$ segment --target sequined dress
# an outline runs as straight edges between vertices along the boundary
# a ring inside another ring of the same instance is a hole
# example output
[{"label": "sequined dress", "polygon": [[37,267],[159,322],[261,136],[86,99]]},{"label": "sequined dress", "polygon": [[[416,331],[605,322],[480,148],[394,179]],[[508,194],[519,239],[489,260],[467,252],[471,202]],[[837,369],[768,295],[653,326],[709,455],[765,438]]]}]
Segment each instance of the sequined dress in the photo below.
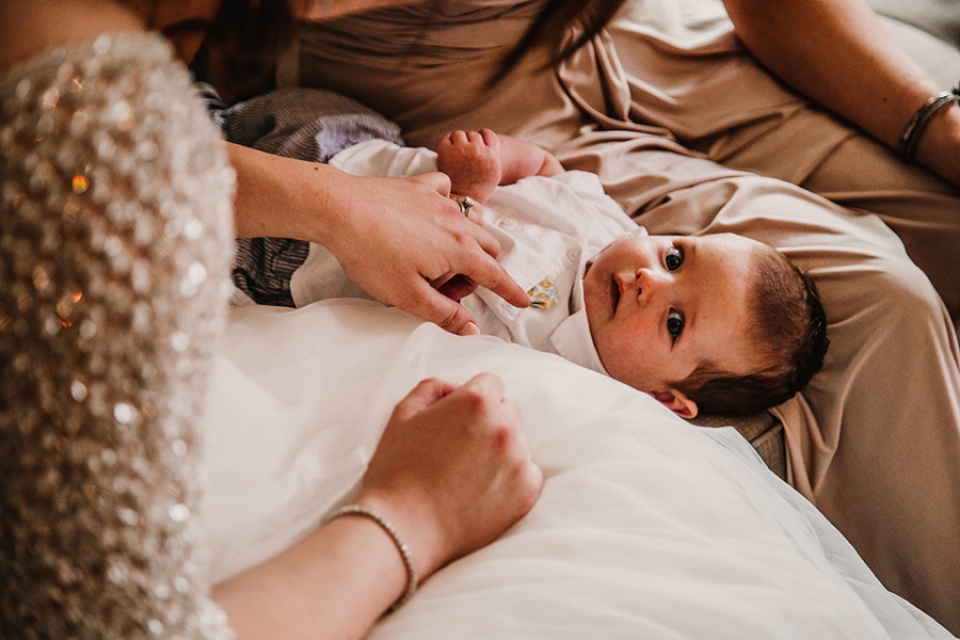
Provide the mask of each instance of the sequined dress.
[{"label": "sequined dress", "polygon": [[221,611],[208,599],[201,526],[198,520],[197,442],[194,428],[217,335],[224,323],[232,242],[231,201],[235,179],[216,131],[192,89],[188,72],[174,61],[170,48],[155,35],[103,35],[97,39],[50,51],[0,74],[0,465],[0,636],[7,638],[225,638],[231,635]]}]

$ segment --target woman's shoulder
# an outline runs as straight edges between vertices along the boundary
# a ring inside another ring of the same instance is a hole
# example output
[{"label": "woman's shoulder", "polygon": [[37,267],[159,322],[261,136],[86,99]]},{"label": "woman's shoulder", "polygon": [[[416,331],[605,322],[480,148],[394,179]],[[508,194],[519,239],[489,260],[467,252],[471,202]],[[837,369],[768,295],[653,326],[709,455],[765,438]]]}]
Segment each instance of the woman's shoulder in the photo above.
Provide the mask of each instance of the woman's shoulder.
[{"label": "woman's shoulder", "polygon": [[158,35],[140,32],[103,33],[88,39],[48,48],[0,72],[0,145],[6,154],[18,146],[36,153],[71,140],[85,140],[97,148],[96,139],[101,140],[99,160],[108,162],[112,156],[104,140],[109,137],[115,142],[155,136],[160,122],[184,117],[183,110],[193,111],[193,119],[205,120],[205,111],[195,93],[189,73],[175,58],[171,47]]},{"label": "woman's shoulder", "polygon": [[0,73],[17,63],[30,59],[45,50],[87,40],[105,32],[142,31],[143,26],[135,15],[116,2],[109,0],[0,0],[0,24],[4,24],[4,33],[0,43]]},{"label": "woman's shoulder", "polygon": [[[0,70],[0,86],[9,89],[11,84],[20,86],[15,95],[20,99],[32,80],[54,82],[65,79],[78,82],[83,78],[89,78],[126,66],[133,65],[132,72],[151,66],[164,67],[169,66],[173,60],[172,48],[158,35],[144,32],[100,33],[89,38],[64,44],[54,44],[36,52],[26,59],[19,59],[9,66]],[[3,95],[10,95],[6,90]]]}]

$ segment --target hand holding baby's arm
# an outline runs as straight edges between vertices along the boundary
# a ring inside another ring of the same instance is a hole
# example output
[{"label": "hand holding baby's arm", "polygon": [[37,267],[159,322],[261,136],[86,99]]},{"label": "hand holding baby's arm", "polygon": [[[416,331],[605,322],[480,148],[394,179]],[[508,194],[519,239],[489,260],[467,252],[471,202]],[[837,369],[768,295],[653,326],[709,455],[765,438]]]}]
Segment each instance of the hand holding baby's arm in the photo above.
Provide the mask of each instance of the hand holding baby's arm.
[{"label": "hand holding baby's arm", "polygon": [[[491,374],[480,374],[461,386],[434,379],[424,380],[396,406],[371,461],[356,504],[382,515],[406,544],[416,572],[422,580],[446,564],[493,541],[532,508],[540,493],[543,479],[540,469],[531,461],[529,449],[520,431],[521,421],[519,407],[505,397],[503,383]],[[259,638],[359,638],[404,591],[409,578],[400,552],[381,526],[364,517],[341,517],[329,522],[282,553],[215,586],[214,597],[227,613],[239,640]]]}]

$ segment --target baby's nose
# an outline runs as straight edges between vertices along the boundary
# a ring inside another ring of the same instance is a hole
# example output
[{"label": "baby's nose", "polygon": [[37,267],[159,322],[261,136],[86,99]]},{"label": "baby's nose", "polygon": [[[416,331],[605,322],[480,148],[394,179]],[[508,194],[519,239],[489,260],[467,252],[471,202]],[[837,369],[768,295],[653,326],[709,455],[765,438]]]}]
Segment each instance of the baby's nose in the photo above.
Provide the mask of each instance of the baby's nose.
[{"label": "baby's nose", "polygon": [[642,268],[637,270],[636,275],[637,279],[638,295],[641,299],[653,297],[659,295],[670,284],[670,277],[668,273],[652,269]]}]

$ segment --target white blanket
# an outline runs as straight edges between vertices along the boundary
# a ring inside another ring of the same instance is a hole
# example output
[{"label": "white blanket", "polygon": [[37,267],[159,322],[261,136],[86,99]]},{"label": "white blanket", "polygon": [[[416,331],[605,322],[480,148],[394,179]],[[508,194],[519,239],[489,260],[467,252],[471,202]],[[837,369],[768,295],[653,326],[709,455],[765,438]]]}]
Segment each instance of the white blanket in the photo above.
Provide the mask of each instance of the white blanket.
[{"label": "white blanket", "polygon": [[206,440],[207,514],[214,580],[224,578],[283,549],[316,526],[323,514],[354,492],[393,405],[421,379],[430,375],[461,383],[480,371],[492,371],[504,380],[508,395],[523,407],[525,432],[546,478],[542,497],[531,513],[494,544],[439,571],[403,609],[379,622],[371,639],[608,638],[948,638],[953,637],[908,603],[884,590],[846,541],[813,507],[769,471],[747,443],[733,429],[703,429],[686,424],[648,396],[556,357],[486,337],[459,338],[373,302],[334,300],[295,310],[260,307],[233,308],[213,380],[203,426]]}]

